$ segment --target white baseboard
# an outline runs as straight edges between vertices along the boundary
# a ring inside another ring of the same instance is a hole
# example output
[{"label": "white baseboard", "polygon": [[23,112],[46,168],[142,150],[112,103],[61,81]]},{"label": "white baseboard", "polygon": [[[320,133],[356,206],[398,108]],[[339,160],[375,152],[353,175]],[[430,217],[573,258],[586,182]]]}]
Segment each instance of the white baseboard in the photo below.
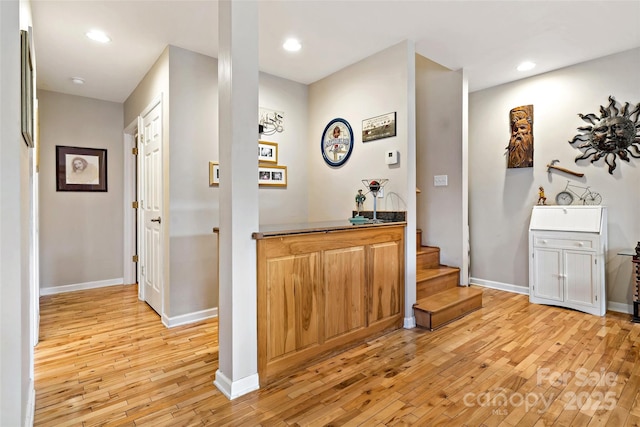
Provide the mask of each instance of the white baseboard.
[{"label": "white baseboard", "polygon": [[488,288],[506,291],[509,292],[527,295],[529,295],[529,288],[522,286],[509,284],[487,280],[471,277],[470,280],[470,285],[476,285]]},{"label": "white baseboard", "polygon": [[411,316],[413,317],[405,317],[404,320],[404,326],[403,324],[404,329],[411,329],[416,327],[416,322],[415,317]]},{"label": "white baseboard", "polygon": [[257,373],[233,382],[218,369],[215,374],[214,385],[230,400],[232,400],[255,390],[259,389],[259,378]]},{"label": "white baseboard", "polygon": [[629,314],[633,314],[633,305],[631,304],[627,304],[609,301],[608,301],[607,305],[607,309],[611,311],[612,311]]},{"label": "white baseboard", "polygon": [[40,296],[50,295],[81,290],[85,290],[98,288],[112,286],[121,285],[125,284],[123,278],[118,278],[114,279],[110,279],[98,281],[88,282],[83,283],[48,287],[44,287],[40,288]]},{"label": "white baseboard", "polygon": [[[475,278],[471,277],[471,283],[480,286],[515,293],[529,295],[529,288],[521,286],[497,282]],[[633,306],[629,304],[607,301],[607,308],[608,310],[622,313],[631,314],[633,313]]]},{"label": "white baseboard", "polygon": [[31,379],[29,385],[29,390],[28,394],[29,394],[26,408],[25,423],[25,427],[33,427],[34,422],[35,410],[35,403],[36,395],[33,378]]},{"label": "white baseboard", "polygon": [[171,317],[164,315],[162,317],[162,321],[165,326],[169,328],[197,322],[205,319],[214,318],[218,316],[218,307],[213,308],[199,311],[176,316]]}]

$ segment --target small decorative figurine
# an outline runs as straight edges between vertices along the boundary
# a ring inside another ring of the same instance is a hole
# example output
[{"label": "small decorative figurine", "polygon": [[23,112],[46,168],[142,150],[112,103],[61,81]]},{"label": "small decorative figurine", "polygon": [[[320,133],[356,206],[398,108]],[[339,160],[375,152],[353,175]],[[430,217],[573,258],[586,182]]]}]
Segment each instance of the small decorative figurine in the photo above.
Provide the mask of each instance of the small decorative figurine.
[{"label": "small decorative figurine", "polygon": [[357,208],[356,208],[358,215],[360,215],[360,211],[363,210],[363,204],[366,199],[366,196],[362,193],[362,189],[358,189],[358,193],[355,197]]},{"label": "small decorative figurine", "polygon": [[537,203],[539,205],[546,205],[546,199],[544,191],[544,189],[541,185],[539,188],[539,193],[538,191],[539,197]]}]

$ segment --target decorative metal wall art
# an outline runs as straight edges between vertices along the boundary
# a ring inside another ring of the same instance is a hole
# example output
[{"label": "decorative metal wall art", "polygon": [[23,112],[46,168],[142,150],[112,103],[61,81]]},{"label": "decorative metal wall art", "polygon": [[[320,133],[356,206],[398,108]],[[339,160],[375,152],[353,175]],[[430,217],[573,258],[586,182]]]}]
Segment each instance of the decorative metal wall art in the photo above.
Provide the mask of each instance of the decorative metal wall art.
[{"label": "decorative metal wall art", "polygon": [[514,108],[510,112],[510,116],[511,136],[509,144],[507,147],[508,161],[507,168],[520,168],[533,167],[533,105],[526,105]]},{"label": "decorative metal wall art", "polygon": [[608,166],[608,172],[612,174],[616,167],[616,157],[629,162],[629,156],[640,159],[640,102],[634,108],[627,101],[621,108],[617,108],[617,103],[613,96],[609,96],[609,103],[607,107],[600,106],[600,118],[592,113],[586,115],[578,114],[581,119],[590,125],[576,128],[582,133],[577,134],[569,143],[574,144],[579,143],[577,149],[585,149],[581,156],[576,157],[575,161],[591,158],[591,164],[603,158]]},{"label": "decorative metal wall art", "polygon": [[258,132],[262,135],[272,135],[284,132],[284,111],[277,111],[262,107],[259,107],[259,115]]}]

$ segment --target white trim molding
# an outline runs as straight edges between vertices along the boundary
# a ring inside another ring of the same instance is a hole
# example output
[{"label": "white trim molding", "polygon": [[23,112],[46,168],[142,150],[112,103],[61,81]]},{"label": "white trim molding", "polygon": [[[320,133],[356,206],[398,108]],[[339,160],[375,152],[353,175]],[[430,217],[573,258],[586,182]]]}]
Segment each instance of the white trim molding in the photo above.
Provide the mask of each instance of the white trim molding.
[{"label": "white trim molding", "polygon": [[529,288],[524,286],[509,284],[487,280],[480,279],[472,277],[470,279],[470,284],[476,285],[488,288],[500,290],[520,294],[529,295]]},{"label": "white trim molding", "polygon": [[[508,284],[475,278],[471,277],[471,283],[479,286],[515,293],[529,295],[529,288],[517,285]],[[629,314],[633,314],[633,306],[629,304],[607,301],[607,310]]]},{"label": "white trim molding", "polygon": [[106,287],[111,286],[124,285],[124,281],[123,278],[117,278],[115,279],[111,279],[75,284],[56,286],[44,287],[40,289],[40,296],[51,295],[81,290],[85,290]]},{"label": "white trim molding", "polygon": [[218,317],[218,308],[214,306],[214,308],[202,310],[196,312],[188,313],[176,316],[170,317],[163,314],[162,317],[162,323],[168,328],[184,325],[212,318]]},{"label": "white trim molding", "polygon": [[215,374],[215,379],[213,384],[230,400],[232,400],[243,395],[259,389],[259,377],[257,373],[233,382],[228,378],[218,369]]},{"label": "white trim molding", "polygon": [[633,314],[633,306],[632,304],[628,304],[610,301],[608,301],[607,304],[607,310],[623,313],[629,314]]},{"label": "white trim molding", "polygon": [[25,423],[24,424],[25,427],[33,427],[34,421],[35,413],[36,393],[34,385],[34,381],[35,380],[31,379],[29,384],[28,399],[26,407]]},{"label": "white trim molding", "polygon": [[410,317],[405,317],[404,320],[404,326],[403,324],[404,329],[412,329],[416,327],[416,321],[414,316]]}]

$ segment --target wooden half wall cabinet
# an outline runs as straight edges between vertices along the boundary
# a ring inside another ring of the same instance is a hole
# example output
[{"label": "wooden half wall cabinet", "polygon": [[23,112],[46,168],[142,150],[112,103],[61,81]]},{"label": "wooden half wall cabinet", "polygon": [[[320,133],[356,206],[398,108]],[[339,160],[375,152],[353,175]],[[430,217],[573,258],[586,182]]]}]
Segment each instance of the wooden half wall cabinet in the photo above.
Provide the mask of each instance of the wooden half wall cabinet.
[{"label": "wooden half wall cabinet", "polygon": [[371,226],[348,226],[327,230],[295,232],[288,234],[253,234],[257,241],[258,369],[261,386],[266,385],[312,362],[387,331],[402,327],[404,311],[404,222]]}]

